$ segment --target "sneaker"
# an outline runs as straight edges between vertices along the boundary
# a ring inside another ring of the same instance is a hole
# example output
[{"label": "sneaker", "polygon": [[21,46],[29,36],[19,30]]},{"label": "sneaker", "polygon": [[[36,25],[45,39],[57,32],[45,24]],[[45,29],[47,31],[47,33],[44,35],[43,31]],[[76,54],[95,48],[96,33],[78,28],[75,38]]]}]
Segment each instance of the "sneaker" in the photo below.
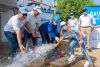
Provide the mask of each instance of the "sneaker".
[{"label": "sneaker", "polygon": [[86,61],[84,65],[84,67],[89,67],[90,64],[89,61]]},{"label": "sneaker", "polygon": [[71,55],[71,52],[69,52],[69,55]]},{"label": "sneaker", "polygon": [[7,63],[10,64],[13,62],[13,58],[11,57],[7,57]]},{"label": "sneaker", "polygon": [[11,60],[13,58],[11,57],[7,57],[8,60]]},{"label": "sneaker", "polygon": [[71,55],[68,60],[70,62],[74,61],[75,59],[75,55]]}]

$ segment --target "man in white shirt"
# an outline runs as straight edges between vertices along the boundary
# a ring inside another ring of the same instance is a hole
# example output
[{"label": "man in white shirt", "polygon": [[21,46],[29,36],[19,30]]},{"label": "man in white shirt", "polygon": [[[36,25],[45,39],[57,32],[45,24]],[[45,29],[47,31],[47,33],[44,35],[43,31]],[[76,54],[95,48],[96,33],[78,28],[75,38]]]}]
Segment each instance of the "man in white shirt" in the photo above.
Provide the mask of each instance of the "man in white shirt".
[{"label": "man in white shirt", "polygon": [[[8,22],[4,27],[4,33],[7,39],[10,44],[9,43],[10,51],[9,57],[10,55],[10,57],[14,57],[16,55],[16,51],[18,48],[19,46],[20,51],[23,52],[24,52],[24,48],[25,49],[22,43],[22,36],[25,24],[27,28],[28,28],[28,26],[25,19],[26,19],[28,10],[24,7],[20,7],[19,9],[19,13],[16,15],[11,17]],[[32,29],[28,29],[31,33],[32,31],[30,30]],[[32,34],[33,34],[34,33],[32,33]]]},{"label": "man in white shirt", "polygon": [[[85,8],[83,8],[82,11],[83,14],[79,17],[79,21],[81,32],[86,34],[87,38],[87,47],[89,50],[90,51],[91,51],[90,38],[91,30],[93,30],[93,27],[96,23],[96,22],[93,16],[89,14],[88,13],[87,9]],[[93,25],[92,24],[93,22]]]},{"label": "man in white shirt", "polygon": [[31,38],[34,46],[38,45],[37,44],[37,39],[38,35],[39,31],[38,33],[40,18],[41,20],[40,16],[41,12],[41,7],[37,6],[36,7],[35,6],[31,12],[28,12],[28,15],[26,19],[29,24],[30,24],[30,28],[32,29],[32,32],[34,32],[34,36],[31,36],[30,32],[29,31],[28,32],[26,28],[24,31],[25,37],[23,39],[23,43],[26,47],[26,45],[29,35]]}]

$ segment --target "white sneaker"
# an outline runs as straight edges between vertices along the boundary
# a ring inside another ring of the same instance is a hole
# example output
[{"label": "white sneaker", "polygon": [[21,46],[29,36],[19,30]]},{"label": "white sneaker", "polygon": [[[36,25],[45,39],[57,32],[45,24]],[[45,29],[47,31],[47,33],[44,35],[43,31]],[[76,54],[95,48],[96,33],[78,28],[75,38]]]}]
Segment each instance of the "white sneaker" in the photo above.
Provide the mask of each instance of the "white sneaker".
[{"label": "white sneaker", "polygon": [[75,56],[76,55],[71,55],[68,60],[70,62],[74,61],[76,59]]},{"label": "white sneaker", "polygon": [[71,52],[69,52],[69,55],[71,55]]},{"label": "white sneaker", "polygon": [[84,67],[89,67],[90,64],[89,61],[86,61],[84,65]]},{"label": "white sneaker", "polygon": [[13,59],[11,57],[7,57],[8,60]]}]

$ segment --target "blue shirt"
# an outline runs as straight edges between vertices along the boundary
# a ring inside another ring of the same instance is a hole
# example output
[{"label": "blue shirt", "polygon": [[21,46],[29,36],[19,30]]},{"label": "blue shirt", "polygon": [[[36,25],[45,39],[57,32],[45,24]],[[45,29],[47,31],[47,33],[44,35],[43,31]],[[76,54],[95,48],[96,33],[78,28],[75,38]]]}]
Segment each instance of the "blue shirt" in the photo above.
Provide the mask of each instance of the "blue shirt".
[{"label": "blue shirt", "polygon": [[55,38],[57,35],[57,33],[60,33],[60,23],[56,24],[58,25],[53,25],[51,21],[51,24],[50,22],[47,22],[43,23],[40,27],[40,32],[43,33],[48,33],[49,37],[51,38]]}]

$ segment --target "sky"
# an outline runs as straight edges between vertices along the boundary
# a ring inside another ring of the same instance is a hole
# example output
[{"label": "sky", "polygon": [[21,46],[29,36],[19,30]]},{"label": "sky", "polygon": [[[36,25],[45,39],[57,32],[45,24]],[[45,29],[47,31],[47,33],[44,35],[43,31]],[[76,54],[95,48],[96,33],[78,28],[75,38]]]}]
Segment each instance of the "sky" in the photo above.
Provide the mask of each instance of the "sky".
[{"label": "sky", "polygon": [[54,0],[42,0],[42,3],[47,4],[51,6],[54,4]]},{"label": "sky", "polygon": [[[48,0],[43,0],[41,1],[45,4],[47,4],[51,6],[54,2],[54,0],[50,0],[46,1]],[[96,5],[100,5],[100,0],[94,0],[94,2]]]},{"label": "sky", "polygon": [[100,0],[94,0],[94,1],[96,5],[100,5]]},{"label": "sky", "polygon": [[[51,6],[54,4],[54,0],[42,0],[42,3],[47,4]],[[94,0],[94,2],[96,5],[100,5],[100,0]],[[20,0],[18,1],[22,1],[24,0]]]}]

